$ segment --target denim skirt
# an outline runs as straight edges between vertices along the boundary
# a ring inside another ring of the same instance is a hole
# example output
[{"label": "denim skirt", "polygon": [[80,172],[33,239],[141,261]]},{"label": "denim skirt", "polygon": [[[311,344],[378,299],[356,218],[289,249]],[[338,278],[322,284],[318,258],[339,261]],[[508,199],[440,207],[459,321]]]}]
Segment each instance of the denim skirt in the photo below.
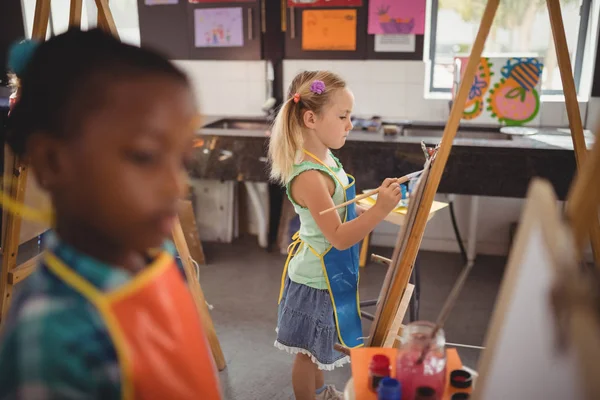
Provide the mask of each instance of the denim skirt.
[{"label": "denim skirt", "polygon": [[293,355],[300,353],[310,356],[311,360],[322,370],[332,370],[349,362],[349,357],[335,350],[333,345],[339,342],[335,321],[334,312],[329,292],[293,282],[287,277],[285,283],[283,295],[278,308],[277,338],[274,346]]}]

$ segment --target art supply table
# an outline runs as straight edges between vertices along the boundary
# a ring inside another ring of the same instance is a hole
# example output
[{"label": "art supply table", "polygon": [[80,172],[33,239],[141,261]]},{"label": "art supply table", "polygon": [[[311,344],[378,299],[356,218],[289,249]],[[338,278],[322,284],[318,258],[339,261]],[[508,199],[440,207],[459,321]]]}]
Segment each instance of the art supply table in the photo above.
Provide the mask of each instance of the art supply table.
[{"label": "art supply table", "polygon": [[[351,357],[352,377],[348,382],[344,391],[344,400],[377,400],[377,395],[369,390],[368,384],[369,380],[368,374],[369,364],[373,356],[377,354],[383,354],[390,358],[392,369],[392,377],[395,376],[395,361],[398,349],[394,348],[365,347],[351,350]],[[450,384],[450,373],[454,370],[463,368],[462,362],[455,348],[446,349],[447,363],[447,369],[446,390],[443,397],[439,400],[450,400],[452,395],[459,392],[464,393],[471,393],[473,387],[466,389],[459,389],[453,388]]]},{"label": "art supply table", "polygon": [[[407,207],[396,207],[384,220],[399,226],[403,225],[405,220],[408,209]],[[433,201],[428,217],[428,221],[440,210],[448,206],[448,203]],[[371,197],[368,198],[358,201],[358,203],[362,208],[368,209],[374,206],[377,201]]]}]

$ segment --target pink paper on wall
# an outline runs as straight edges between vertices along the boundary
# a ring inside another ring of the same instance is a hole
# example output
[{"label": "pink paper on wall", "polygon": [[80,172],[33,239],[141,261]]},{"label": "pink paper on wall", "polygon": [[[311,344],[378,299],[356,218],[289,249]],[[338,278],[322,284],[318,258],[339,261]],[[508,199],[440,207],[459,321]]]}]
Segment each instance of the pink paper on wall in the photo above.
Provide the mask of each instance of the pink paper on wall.
[{"label": "pink paper on wall", "polygon": [[426,0],[369,0],[369,6],[368,29],[368,34],[424,34],[425,18]]}]

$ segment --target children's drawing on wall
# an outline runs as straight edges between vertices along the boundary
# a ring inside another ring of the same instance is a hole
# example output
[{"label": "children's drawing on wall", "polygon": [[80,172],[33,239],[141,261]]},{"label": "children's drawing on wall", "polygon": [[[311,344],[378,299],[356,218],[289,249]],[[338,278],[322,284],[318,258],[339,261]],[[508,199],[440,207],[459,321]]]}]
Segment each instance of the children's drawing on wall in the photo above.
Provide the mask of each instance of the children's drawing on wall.
[{"label": "children's drawing on wall", "polygon": [[196,9],[194,17],[195,19],[195,47],[240,47],[244,45],[243,30],[242,7],[235,7],[233,8],[216,8]]},{"label": "children's drawing on wall", "polygon": [[[476,120],[477,123],[487,123],[514,126],[539,123],[541,76],[543,69],[543,64],[540,58],[490,58],[482,57],[469,93],[463,114],[463,120],[471,121]],[[468,57],[456,57],[455,62],[455,81],[453,87],[453,95],[455,95],[467,64]]]},{"label": "children's drawing on wall", "polygon": [[369,2],[368,19],[368,34],[424,34],[426,0],[372,0]]},{"label": "children's drawing on wall", "polygon": [[353,9],[314,10],[304,10],[302,14],[302,49],[306,51],[322,51],[326,50],[335,51],[356,51],[357,23],[357,11]]}]

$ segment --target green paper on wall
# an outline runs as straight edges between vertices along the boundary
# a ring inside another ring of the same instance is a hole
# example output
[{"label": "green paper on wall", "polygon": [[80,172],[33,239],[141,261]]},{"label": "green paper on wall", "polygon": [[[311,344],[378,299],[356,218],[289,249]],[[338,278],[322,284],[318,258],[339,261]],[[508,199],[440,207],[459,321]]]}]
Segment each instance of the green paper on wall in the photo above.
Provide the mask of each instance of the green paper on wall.
[{"label": "green paper on wall", "polygon": [[302,49],[310,51],[356,51],[357,22],[357,13],[355,9],[340,10],[304,10],[302,16]]}]

